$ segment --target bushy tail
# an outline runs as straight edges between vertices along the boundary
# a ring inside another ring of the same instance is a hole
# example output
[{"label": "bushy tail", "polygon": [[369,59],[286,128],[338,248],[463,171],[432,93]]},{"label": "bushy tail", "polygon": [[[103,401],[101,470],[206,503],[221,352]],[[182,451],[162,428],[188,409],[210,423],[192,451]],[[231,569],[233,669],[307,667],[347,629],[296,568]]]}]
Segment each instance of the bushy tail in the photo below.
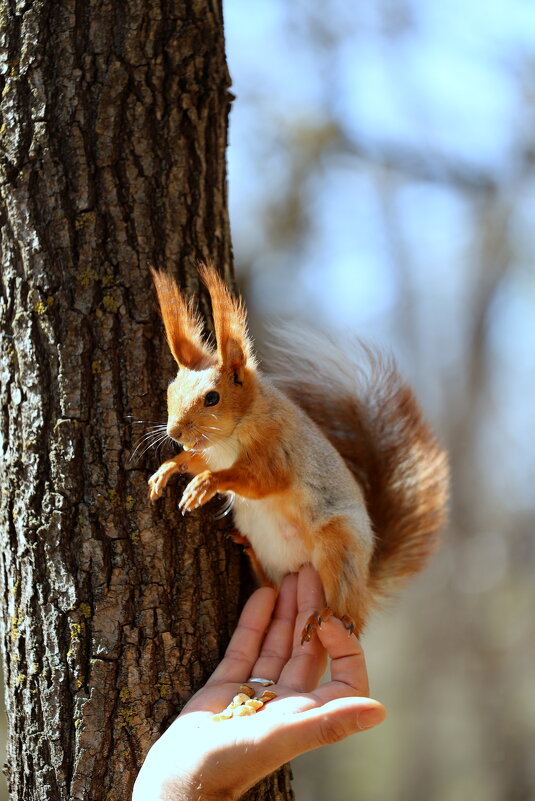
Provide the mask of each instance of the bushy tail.
[{"label": "bushy tail", "polygon": [[392,359],[360,343],[353,357],[328,339],[295,326],[286,326],[276,331],[273,352],[274,379],[279,387],[313,419],[340,453],[364,491],[368,511],[377,540],[371,563],[370,588],[374,595],[388,595],[404,584],[409,577],[420,570],[437,546],[439,530],[445,522],[449,480],[446,456],[423,417],[413,392],[400,376]]}]

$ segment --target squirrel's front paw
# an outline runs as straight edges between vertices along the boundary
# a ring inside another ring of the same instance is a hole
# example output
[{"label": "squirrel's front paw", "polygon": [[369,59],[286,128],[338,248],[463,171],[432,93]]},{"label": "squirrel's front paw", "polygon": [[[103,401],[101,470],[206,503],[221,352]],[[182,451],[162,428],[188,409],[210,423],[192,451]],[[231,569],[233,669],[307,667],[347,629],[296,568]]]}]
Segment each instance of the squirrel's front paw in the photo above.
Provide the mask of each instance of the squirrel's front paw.
[{"label": "squirrel's front paw", "polygon": [[169,480],[174,473],[179,472],[184,472],[187,466],[179,464],[176,459],[174,459],[163,463],[153,475],[148,479],[149,491],[149,500],[153,502],[162,496],[163,492],[167,485]]},{"label": "squirrel's front paw", "polygon": [[152,502],[160,498],[167,484],[169,476],[168,473],[169,471],[165,469],[163,465],[148,479],[149,491],[149,500]]},{"label": "squirrel's front paw", "polygon": [[217,491],[216,482],[211,471],[204,471],[198,475],[188,484],[180,502],[179,507],[182,513],[191,511],[207,502],[214,496]]}]

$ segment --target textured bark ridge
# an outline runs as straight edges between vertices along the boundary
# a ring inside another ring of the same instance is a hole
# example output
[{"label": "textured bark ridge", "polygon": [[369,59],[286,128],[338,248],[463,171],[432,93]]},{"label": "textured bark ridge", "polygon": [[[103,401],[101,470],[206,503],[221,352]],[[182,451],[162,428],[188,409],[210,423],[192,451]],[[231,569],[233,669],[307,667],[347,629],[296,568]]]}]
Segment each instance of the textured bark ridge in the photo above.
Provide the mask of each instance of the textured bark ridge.
[{"label": "textured bark ridge", "polygon": [[[8,0],[0,6],[0,224],[2,253],[1,304],[1,566],[4,650],[9,725],[8,780],[12,799],[117,801],[129,798],[137,769],[148,748],[220,658],[239,609],[241,581],[238,552],[209,512],[182,519],[177,513],[177,487],[154,509],[147,502],[146,478],[158,461],[152,455],[129,461],[134,441],[153,422],[165,421],[165,388],[172,371],[149,282],[148,264],[174,270],[189,293],[199,289],[192,265],[198,257],[210,257],[229,272],[231,257],[226,203],[225,162],[229,78],[225,62],[221,8],[218,0],[131,0],[35,0],[29,3]],[[253,793],[254,798],[290,798],[287,774],[279,774]]]}]

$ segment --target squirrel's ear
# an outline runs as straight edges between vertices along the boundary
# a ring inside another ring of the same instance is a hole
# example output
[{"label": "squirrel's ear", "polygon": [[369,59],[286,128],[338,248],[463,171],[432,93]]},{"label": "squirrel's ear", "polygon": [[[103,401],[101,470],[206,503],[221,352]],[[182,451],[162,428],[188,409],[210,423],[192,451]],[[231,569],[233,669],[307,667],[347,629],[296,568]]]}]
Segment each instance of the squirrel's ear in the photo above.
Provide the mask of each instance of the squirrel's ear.
[{"label": "squirrel's ear", "polygon": [[248,335],[246,314],[242,301],[232,296],[227,286],[213,266],[201,264],[199,268],[199,272],[210,293],[218,353],[221,363],[235,373],[235,380],[239,383],[242,379],[243,368],[247,366],[251,367],[255,365],[255,360],[251,341]]},{"label": "squirrel's ear", "polygon": [[164,324],[168,343],[172,354],[179,367],[184,367],[194,370],[202,369],[214,363],[215,355],[205,344],[202,339],[202,324],[191,303],[186,302],[175,281],[170,275],[150,268],[156,290]]}]

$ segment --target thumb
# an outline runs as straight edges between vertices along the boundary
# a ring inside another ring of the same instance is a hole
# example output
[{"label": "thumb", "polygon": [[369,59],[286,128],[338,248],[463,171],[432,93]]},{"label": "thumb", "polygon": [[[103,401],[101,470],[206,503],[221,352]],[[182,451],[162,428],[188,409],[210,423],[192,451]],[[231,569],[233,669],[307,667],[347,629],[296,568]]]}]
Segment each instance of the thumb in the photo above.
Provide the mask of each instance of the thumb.
[{"label": "thumb", "polygon": [[326,745],[335,743],[353,734],[376,726],[386,718],[386,711],[382,704],[369,698],[348,698],[334,700],[323,705],[285,718],[284,725],[268,735],[268,739],[272,740],[273,756],[276,755],[281,764],[307,751]]}]

